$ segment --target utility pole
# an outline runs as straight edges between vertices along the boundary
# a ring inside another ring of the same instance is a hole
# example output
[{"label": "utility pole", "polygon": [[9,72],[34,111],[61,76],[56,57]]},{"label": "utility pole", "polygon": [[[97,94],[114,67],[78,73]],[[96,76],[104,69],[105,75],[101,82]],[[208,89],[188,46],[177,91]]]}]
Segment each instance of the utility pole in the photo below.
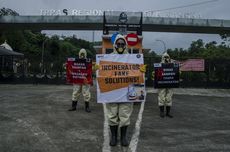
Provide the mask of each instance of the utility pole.
[{"label": "utility pole", "polygon": [[48,39],[44,39],[42,45],[42,50],[41,63],[41,72],[43,75],[44,71],[44,55],[45,43],[47,40]]}]

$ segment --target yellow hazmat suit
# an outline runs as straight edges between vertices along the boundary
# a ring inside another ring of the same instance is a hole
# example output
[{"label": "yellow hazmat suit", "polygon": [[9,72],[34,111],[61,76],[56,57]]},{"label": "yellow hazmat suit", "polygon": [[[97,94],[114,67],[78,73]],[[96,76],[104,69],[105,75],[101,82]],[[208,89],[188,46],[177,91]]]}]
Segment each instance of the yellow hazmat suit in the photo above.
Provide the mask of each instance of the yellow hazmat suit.
[{"label": "yellow hazmat suit", "polygon": [[[126,136],[127,128],[130,123],[130,117],[132,113],[133,109],[133,103],[107,103],[106,106],[107,111],[107,115],[110,127],[111,133],[111,137],[110,144],[111,146],[115,146],[117,143],[117,132],[118,126],[120,126],[121,140],[121,145],[124,146],[128,146],[128,142]],[[114,42],[114,52],[113,50],[112,54],[126,54],[128,53],[127,48],[127,44],[126,40],[123,35],[118,34]]]},{"label": "yellow hazmat suit", "polygon": [[[90,84],[73,84],[72,101],[72,108],[68,111],[72,111],[76,110],[77,103],[81,94],[82,94],[85,102],[85,111],[87,112],[91,112],[89,108],[89,102],[91,98],[90,88]],[[82,59],[87,58],[87,53],[85,49],[81,49],[79,52],[79,58]]]},{"label": "yellow hazmat suit", "polygon": [[[124,126],[128,126],[130,123],[130,116],[132,112],[133,108],[133,103],[110,103],[106,104],[106,105],[108,113],[108,117],[109,123],[110,126],[119,125],[120,127]],[[113,50],[112,54],[127,54],[128,52],[126,48],[127,43],[124,37],[120,35],[118,35],[115,40],[114,47],[114,52]],[[119,46],[116,46],[116,41],[119,45],[119,39],[123,39],[121,40],[126,43],[124,47],[125,47],[124,50],[119,51],[120,48],[116,48]]]},{"label": "yellow hazmat suit", "polygon": [[[172,105],[172,100],[173,92],[171,88],[164,88],[162,89],[158,89],[158,103],[160,110],[160,116],[163,117],[164,117],[164,106],[166,106],[166,116],[170,117],[170,118],[174,117],[170,114],[170,110]],[[171,63],[171,61],[170,56],[166,53],[165,52],[162,56],[162,60],[161,63]]]}]

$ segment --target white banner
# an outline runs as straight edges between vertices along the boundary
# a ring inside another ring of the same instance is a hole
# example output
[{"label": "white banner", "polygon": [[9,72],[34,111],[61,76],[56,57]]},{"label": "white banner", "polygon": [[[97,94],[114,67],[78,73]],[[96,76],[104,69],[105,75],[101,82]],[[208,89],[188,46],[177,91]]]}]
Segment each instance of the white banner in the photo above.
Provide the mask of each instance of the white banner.
[{"label": "white banner", "polygon": [[140,72],[140,68],[144,63],[142,54],[98,54],[96,57],[96,64],[100,66],[96,73],[97,79],[97,103],[108,103],[129,102],[138,102],[145,101],[146,96],[145,85],[144,73]]}]

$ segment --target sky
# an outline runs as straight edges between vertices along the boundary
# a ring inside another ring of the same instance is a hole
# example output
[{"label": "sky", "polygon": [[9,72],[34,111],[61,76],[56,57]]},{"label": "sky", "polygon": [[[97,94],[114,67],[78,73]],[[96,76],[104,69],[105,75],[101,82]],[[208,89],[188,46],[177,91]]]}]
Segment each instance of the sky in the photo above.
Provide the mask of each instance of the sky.
[{"label": "sky", "polygon": [[[153,16],[168,17],[183,17],[192,18],[215,19],[223,19],[230,20],[230,0],[164,0],[118,0],[114,1],[110,0],[0,0],[0,8],[4,7],[9,8],[16,11],[21,15],[44,15],[44,13],[51,13],[52,10],[54,10],[56,14],[61,13],[63,9],[67,9],[70,16],[73,10],[83,11],[83,13],[87,11],[103,11],[107,10],[122,11],[140,11],[144,12],[151,11]],[[164,51],[164,46],[162,42],[157,40],[162,40],[165,44],[167,48],[188,48],[192,41],[196,41],[198,39],[202,39],[206,42],[214,41],[221,42],[220,36],[216,34],[196,34],[174,33],[152,32],[143,32],[143,44],[144,48],[149,48],[160,54]],[[101,41],[102,31],[95,31],[93,40],[93,31],[42,31],[49,36],[55,34],[68,36],[75,35],[80,38],[90,41]]]}]

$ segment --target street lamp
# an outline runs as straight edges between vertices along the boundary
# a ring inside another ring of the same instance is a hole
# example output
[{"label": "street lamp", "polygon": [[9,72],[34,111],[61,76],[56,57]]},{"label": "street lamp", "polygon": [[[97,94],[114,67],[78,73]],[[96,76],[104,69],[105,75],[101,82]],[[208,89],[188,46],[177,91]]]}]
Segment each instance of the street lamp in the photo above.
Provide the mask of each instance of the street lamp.
[{"label": "street lamp", "polygon": [[166,50],[166,45],[164,41],[159,39],[156,39],[156,41],[158,41],[162,43],[163,43],[164,47],[164,52],[168,52]]},{"label": "street lamp", "polygon": [[44,73],[44,53],[45,41],[46,43],[47,39],[45,39],[42,44],[42,51],[41,64],[42,73]]}]

